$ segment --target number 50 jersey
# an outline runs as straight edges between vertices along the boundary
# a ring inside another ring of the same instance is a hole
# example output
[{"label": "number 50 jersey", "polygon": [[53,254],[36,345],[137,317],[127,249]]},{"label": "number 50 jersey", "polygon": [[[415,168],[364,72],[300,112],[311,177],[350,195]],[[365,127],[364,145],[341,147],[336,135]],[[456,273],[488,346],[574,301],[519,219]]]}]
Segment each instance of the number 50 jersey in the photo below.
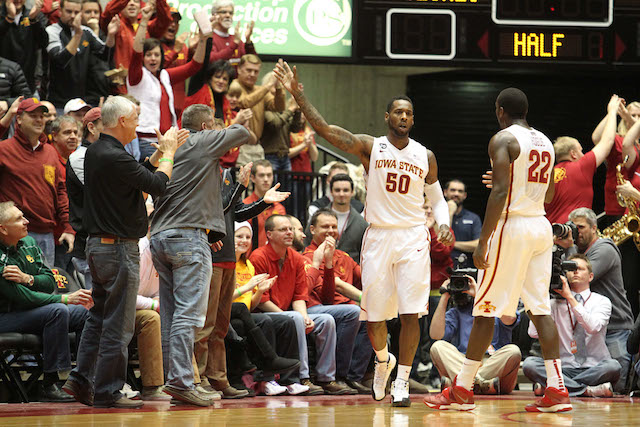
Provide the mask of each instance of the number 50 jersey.
[{"label": "number 50 jersey", "polygon": [[423,208],[425,179],[428,172],[428,162],[427,149],[415,140],[409,138],[409,144],[401,150],[389,142],[386,136],[374,138],[370,159],[369,169],[366,175],[366,182],[367,192],[365,210],[365,220],[375,227],[396,228],[407,228],[427,223],[425,213]]},{"label": "number 50 jersey", "polygon": [[541,216],[545,215],[544,200],[555,162],[555,155],[553,145],[549,139],[542,133],[532,128],[528,128],[518,125],[513,125],[500,132],[507,132],[514,136],[520,145],[520,153],[518,157],[511,165],[511,174],[509,191],[503,214],[512,216]]}]

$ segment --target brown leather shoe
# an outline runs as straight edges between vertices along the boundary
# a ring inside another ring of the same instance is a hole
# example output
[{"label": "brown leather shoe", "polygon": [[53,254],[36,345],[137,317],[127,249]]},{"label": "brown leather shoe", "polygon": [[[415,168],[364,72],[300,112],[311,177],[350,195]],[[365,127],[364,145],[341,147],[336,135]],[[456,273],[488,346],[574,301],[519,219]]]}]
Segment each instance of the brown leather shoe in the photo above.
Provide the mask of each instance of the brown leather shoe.
[{"label": "brown leather shoe", "polygon": [[93,406],[93,391],[88,387],[86,387],[75,381],[71,379],[67,379],[67,380],[62,387],[62,390],[75,398],[75,400],[87,406]]},{"label": "brown leather shoe", "polygon": [[330,395],[343,395],[354,394],[355,390],[349,387],[345,384],[334,381],[328,382],[317,382],[318,385],[322,387],[325,392]]},{"label": "brown leather shoe", "polygon": [[360,382],[347,380],[346,383],[349,387],[356,390],[358,394],[367,395],[371,394],[371,387],[367,387],[365,386]]},{"label": "brown leather shoe", "polygon": [[305,379],[301,380],[301,384],[304,386],[310,387],[308,391],[302,394],[307,396],[320,395],[324,394],[324,389],[321,387],[312,383],[310,379],[306,378],[308,379]]},{"label": "brown leather shoe", "polygon": [[142,408],[144,404],[142,400],[134,400],[127,398],[124,395],[114,402],[108,403],[107,404],[103,403],[94,403],[93,407],[100,408],[109,408],[113,407],[114,408],[133,409]]},{"label": "brown leather shoe", "polygon": [[218,390],[222,395],[222,399],[239,399],[243,398],[248,397],[249,393],[247,390],[239,390],[231,386],[229,386],[222,390]]},{"label": "brown leather shoe", "polygon": [[200,393],[194,389],[195,390],[181,390],[171,386],[164,386],[164,392],[168,394],[175,399],[181,402],[188,404],[204,407],[211,406],[213,403],[213,399]]}]

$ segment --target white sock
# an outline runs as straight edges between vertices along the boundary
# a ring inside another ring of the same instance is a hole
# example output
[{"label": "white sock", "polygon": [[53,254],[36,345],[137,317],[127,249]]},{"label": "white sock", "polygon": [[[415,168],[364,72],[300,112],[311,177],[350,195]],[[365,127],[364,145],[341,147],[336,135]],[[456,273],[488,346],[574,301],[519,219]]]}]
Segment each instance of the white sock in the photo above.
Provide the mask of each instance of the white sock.
[{"label": "white sock", "polygon": [[471,392],[474,384],[474,379],[478,370],[481,365],[481,361],[476,361],[465,358],[461,370],[457,376],[456,383],[457,386],[462,387]]},{"label": "white sock", "polygon": [[396,378],[402,380],[406,382],[408,382],[412,366],[402,365],[398,365],[397,376]]},{"label": "white sock", "polygon": [[547,378],[547,387],[553,387],[557,389],[562,391],[566,389],[564,383],[562,372],[561,363],[561,359],[549,359],[544,361]]},{"label": "white sock", "polygon": [[375,350],[376,357],[379,362],[386,362],[390,359],[389,358],[388,348],[386,344],[383,349],[379,350]]}]

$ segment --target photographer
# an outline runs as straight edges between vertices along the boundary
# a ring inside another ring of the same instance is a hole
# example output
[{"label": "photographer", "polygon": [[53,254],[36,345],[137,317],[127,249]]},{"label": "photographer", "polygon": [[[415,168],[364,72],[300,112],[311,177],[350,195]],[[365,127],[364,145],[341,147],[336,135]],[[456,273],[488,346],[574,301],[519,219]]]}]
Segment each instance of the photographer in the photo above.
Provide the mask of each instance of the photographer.
[{"label": "photographer", "polygon": [[[441,289],[442,295],[432,319],[429,332],[432,338],[439,340],[432,345],[430,353],[433,362],[443,379],[443,388],[448,386],[462,367],[473,323],[472,309],[476,288],[476,281],[470,276],[465,276],[468,281],[469,289],[464,291],[453,291],[450,286],[451,280],[445,281]],[[517,376],[521,358],[520,348],[511,343],[512,332],[519,322],[520,316],[516,313],[516,317],[504,316],[495,319],[494,333],[491,345],[476,376],[474,384],[474,394],[509,394],[514,388],[517,382]],[[447,306],[450,298],[453,302],[453,307],[447,310]]]},{"label": "photographer", "polygon": [[[584,254],[576,254],[569,258],[577,263],[577,270],[567,272],[568,279],[561,275],[562,289],[554,290],[563,298],[551,300],[551,315],[557,326],[560,343],[560,355],[565,384],[571,396],[609,397],[613,395],[612,383],[616,383],[620,377],[621,367],[619,362],[612,358],[606,344],[607,325],[611,316],[612,308],[611,302],[608,298],[590,290],[590,282],[595,278],[590,261]],[[539,357],[528,357],[525,361],[523,367],[524,374],[534,382],[534,393],[542,396],[543,386],[546,382],[546,373],[543,359]],[[529,334],[533,339],[538,337],[537,331],[534,325],[530,323]]]},{"label": "photographer", "polygon": [[[578,230],[578,237],[576,243],[577,252],[586,255],[590,262],[594,276],[590,286],[593,291],[608,298],[612,304],[611,316],[606,333],[606,344],[612,358],[616,359],[622,367],[620,379],[614,386],[615,391],[622,393],[625,389],[627,375],[631,361],[631,356],[626,349],[626,343],[633,325],[632,311],[623,282],[620,251],[610,238],[599,238],[597,231],[597,219],[595,213],[589,208],[577,208],[569,214],[569,220],[574,222]],[[574,239],[570,236],[562,240],[556,240],[556,244],[565,248],[572,248]]]}]

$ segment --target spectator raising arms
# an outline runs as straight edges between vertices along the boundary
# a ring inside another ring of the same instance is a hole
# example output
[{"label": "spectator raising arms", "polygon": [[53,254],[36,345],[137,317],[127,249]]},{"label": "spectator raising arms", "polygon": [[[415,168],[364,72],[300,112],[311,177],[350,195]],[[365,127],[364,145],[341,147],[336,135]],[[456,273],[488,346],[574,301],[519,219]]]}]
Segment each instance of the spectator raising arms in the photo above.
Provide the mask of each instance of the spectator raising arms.
[{"label": "spectator raising arms", "polygon": [[139,100],[141,104],[141,111],[137,130],[140,146],[141,160],[149,156],[156,150],[149,144],[156,142],[155,129],[159,129],[162,133],[178,123],[175,111],[172,84],[183,81],[192,76],[199,70],[203,62],[205,43],[200,43],[191,61],[185,65],[169,69],[164,69],[164,58],[161,43],[158,39],[145,39],[146,30],[153,12],[152,6],[148,5],[142,9],[142,17],[134,40],[133,53],[127,80],[128,92]]}]

